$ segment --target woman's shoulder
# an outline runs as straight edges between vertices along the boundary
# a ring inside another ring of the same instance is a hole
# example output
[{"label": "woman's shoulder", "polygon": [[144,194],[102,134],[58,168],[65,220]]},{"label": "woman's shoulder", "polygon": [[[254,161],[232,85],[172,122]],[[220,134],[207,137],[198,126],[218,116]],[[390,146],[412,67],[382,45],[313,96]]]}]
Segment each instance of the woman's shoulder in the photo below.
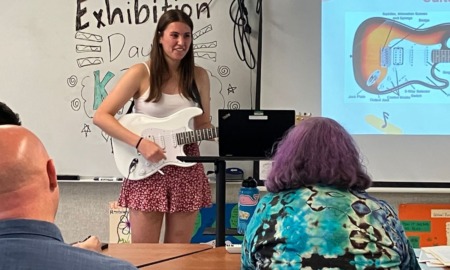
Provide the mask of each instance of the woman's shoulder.
[{"label": "woman's shoulder", "polygon": [[209,77],[207,71],[203,68],[199,66],[195,66],[194,71],[195,80],[200,89],[204,87],[201,87],[209,84]]},{"label": "woman's shoulder", "polygon": [[127,72],[135,72],[140,74],[143,75],[147,74],[147,77],[150,71],[149,66],[150,66],[150,62],[149,61],[145,61],[143,62],[137,63],[133,65],[130,68],[129,67]]},{"label": "woman's shoulder", "polygon": [[206,69],[203,69],[205,68],[199,66],[195,66],[194,68],[194,72],[196,79],[198,78],[202,78],[208,75]]},{"label": "woman's shoulder", "polygon": [[[136,92],[134,96],[135,98],[142,95],[148,88],[149,82],[149,72],[144,62],[142,62],[134,64],[127,69],[124,75],[121,80],[127,83],[127,88],[134,89],[135,89]],[[139,92],[138,94],[136,93]]]}]

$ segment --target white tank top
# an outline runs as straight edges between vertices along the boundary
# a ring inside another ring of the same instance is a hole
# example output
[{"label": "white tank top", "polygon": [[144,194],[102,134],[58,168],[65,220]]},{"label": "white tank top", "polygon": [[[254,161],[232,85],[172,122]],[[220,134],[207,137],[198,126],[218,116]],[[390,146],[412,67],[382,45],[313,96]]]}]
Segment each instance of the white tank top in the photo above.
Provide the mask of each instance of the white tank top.
[{"label": "white tank top", "polygon": [[[145,102],[145,99],[149,96],[150,86],[139,98],[135,99],[134,112],[141,113],[155,117],[161,118],[162,117],[166,117],[176,112],[185,108],[192,107],[196,106],[196,103],[186,98],[180,94],[166,94],[162,93],[161,99],[157,102]],[[150,70],[147,64],[144,62],[143,64],[145,65],[150,75]]]}]

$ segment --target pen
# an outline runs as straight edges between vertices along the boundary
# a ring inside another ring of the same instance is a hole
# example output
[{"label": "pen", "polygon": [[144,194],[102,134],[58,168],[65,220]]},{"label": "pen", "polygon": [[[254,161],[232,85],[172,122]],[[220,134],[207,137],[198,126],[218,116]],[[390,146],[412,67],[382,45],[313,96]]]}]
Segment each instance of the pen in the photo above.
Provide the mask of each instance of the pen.
[{"label": "pen", "polygon": [[108,243],[101,243],[101,250],[104,250],[108,248]]},{"label": "pen", "polygon": [[91,236],[90,234],[89,236],[88,236],[82,241],[80,242],[84,242],[88,240]]},{"label": "pen", "polygon": [[90,234],[89,236],[87,236],[84,240],[70,243],[70,245],[75,245],[75,244],[84,242],[88,240],[91,236]]},{"label": "pen", "polygon": [[78,175],[57,175],[57,179],[60,180],[80,180],[80,176]]},{"label": "pen", "polygon": [[94,181],[123,181],[123,178],[117,177],[94,177]]}]

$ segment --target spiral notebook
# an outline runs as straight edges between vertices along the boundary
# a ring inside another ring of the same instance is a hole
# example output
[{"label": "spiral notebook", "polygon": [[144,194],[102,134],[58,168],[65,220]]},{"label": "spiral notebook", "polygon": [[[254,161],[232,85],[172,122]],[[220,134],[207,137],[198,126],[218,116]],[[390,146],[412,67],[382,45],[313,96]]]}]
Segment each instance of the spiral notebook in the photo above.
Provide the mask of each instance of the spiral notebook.
[{"label": "spiral notebook", "polygon": [[295,123],[295,110],[240,110],[218,109],[219,138],[219,156],[246,157],[264,158],[271,156],[272,151],[276,150],[276,144],[282,137]]}]

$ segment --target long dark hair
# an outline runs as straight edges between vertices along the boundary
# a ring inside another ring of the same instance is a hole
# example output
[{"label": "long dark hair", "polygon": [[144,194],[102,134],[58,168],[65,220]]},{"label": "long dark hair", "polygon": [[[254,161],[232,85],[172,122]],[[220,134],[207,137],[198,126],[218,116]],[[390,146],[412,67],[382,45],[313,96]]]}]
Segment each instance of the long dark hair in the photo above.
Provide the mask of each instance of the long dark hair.
[{"label": "long dark hair", "polygon": [[[169,69],[165,59],[163,49],[159,42],[161,36],[169,24],[173,22],[182,22],[189,26],[192,34],[193,28],[193,23],[189,16],[184,11],[174,9],[165,12],[158,21],[153,40],[150,55],[151,62],[150,67],[150,92],[146,101],[158,102],[162,95],[162,86],[169,78]],[[195,80],[195,69],[193,49],[193,38],[187,53],[180,63],[179,70],[180,77],[179,82],[179,87],[182,95],[187,98],[199,104],[200,108],[202,108],[201,99]]]}]

